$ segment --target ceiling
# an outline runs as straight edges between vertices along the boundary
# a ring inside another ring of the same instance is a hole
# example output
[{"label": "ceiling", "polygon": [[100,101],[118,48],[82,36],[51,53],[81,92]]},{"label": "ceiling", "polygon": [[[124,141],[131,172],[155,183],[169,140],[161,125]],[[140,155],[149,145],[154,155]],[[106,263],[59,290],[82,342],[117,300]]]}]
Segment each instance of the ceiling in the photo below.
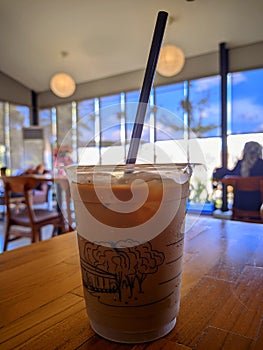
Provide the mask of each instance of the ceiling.
[{"label": "ceiling", "polygon": [[[162,10],[166,11],[174,18],[174,22],[166,25],[164,43],[173,43],[180,47],[185,53],[186,57],[191,57],[210,52],[218,51],[219,42],[225,42],[229,48],[255,43],[263,40],[263,0],[198,0],[192,1],[180,0],[0,0],[0,70],[34,91],[38,93],[49,90],[49,82],[52,75],[60,71],[65,71],[71,74],[77,83],[82,83],[131,71],[145,68],[158,11]],[[68,56],[63,58],[61,54],[62,50],[68,52]]]}]

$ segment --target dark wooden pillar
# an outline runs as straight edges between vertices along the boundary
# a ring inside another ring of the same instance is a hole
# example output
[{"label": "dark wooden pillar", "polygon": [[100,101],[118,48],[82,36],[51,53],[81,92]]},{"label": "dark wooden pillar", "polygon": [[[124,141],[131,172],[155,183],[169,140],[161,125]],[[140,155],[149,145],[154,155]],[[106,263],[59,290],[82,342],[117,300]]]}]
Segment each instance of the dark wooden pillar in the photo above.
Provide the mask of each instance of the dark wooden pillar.
[{"label": "dark wooden pillar", "polygon": [[[222,148],[222,166],[226,167],[228,166],[227,155],[228,152],[227,147],[227,76],[229,69],[229,53],[225,43],[220,43],[220,65],[221,87],[221,126]],[[227,211],[228,209],[227,194],[227,190],[226,185],[223,184],[222,193],[222,204],[221,211]]]},{"label": "dark wooden pillar", "polygon": [[31,95],[32,111],[32,125],[38,125],[38,108],[37,99],[37,95],[35,91],[31,90]]}]

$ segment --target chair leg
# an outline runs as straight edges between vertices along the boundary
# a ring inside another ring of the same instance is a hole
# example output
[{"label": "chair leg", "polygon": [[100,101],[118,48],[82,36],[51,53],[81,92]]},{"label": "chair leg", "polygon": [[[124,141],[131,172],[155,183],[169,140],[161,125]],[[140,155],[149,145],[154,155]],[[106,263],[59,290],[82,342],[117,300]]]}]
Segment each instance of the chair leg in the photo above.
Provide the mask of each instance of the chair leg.
[{"label": "chair leg", "polygon": [[4,244],[3,251],[6,251],[9,240],[9,233],[11,225],[7,223],[6,224],[5,235]]},{"label": "chair leg", "polygon": [[33,226],[32,228],[31,226],[31,232],[32,236],[31,241],[32,243],[36,242],[38,237],[39,237],[39,229],[37,229]]},{"label": "chair leg", "polygon": [[58,228],[55,224],[53,227],[52,234],[51,238],[52,237],[55,237],[57,232]]},{"label": "chair leg", "polygon": [[63,216],[61,219],[61,225],[60,223],[61,227],[61,233],[64,233],[68,231],[67,227],[68,229],[68,224]]},{"label": "chair leg", "polygon": [[38,230],[38,241],[42,241],[42,230],[40,227]]}]

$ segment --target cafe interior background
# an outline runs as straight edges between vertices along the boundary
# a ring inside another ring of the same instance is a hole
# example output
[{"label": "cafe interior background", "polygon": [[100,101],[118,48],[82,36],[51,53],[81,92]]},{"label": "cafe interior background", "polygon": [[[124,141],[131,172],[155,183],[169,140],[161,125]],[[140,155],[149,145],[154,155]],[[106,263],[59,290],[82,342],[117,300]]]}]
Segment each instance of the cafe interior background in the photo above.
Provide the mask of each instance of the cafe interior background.
[{"label": "cafe interior background", "polygon": [[[222,206],[221,191],[213,186],[212,175],[214,168],[221,166],[224,156],[230,169],[241,156],[245,142],[253,140],[263,144],[263,0],[191,0],[151,0],[97,0],[47,0],[43,1],[19,0],[0,0],[0,167],[7,167],[7,174],[16,174],[32,165],[41,163],[54,172],[59,171],[55,165],[60,160],[62,165],[74,162],[92,164],[114,162],[114,158],[107,157],[109,147],[125,162],[134,118],[134,109],[130,108],[131,104],[138,102],[157,14],[161,10],[167,11],[169,15],[162,46],[171,45],[181,49],[183,56],[179,72],[167,74],[157,70],[149,101],[149,110],[139,152],[141,159],[149,159],[153,162],[162,162],[163,153],[173,162],[185,161],[206,163],[205,176],[197,174],[191,185],[190,204],[200,204],[204,213],[211,213]],[[51,91],[50,81],[58,72],[72,76],[70,97],[58,96],[54,86]],[[57,149],[62,146],[65,158],[57,160]],[[187,150],[182,158],[179,151],[187,140]],[[228,199],[231,206],[231,193]]]}]

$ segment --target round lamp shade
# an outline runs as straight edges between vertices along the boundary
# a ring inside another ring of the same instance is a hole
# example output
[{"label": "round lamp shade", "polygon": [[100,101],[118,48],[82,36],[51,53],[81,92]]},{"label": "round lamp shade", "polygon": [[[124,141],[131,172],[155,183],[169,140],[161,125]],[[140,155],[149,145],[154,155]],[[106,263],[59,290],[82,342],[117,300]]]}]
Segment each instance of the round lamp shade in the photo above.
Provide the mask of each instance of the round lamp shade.
[{"label": "round lamp shade", "polygon": [[53,93],[58,96],[64,98],[71,96],[75,91],[76,87],[76,85],[72,77],[69,75],[65,73],[58,73],[53,76],[50,81],[50,87]]},{"label": "round lamp shade", "polygon": [[173,45],[166,45],[161,48],[158,62],[156,71],[161,75],[166,77],[170,77],[179,73],[182,69],[184,65],[185,61],[185,59],[183,51],[179,48]]}]

